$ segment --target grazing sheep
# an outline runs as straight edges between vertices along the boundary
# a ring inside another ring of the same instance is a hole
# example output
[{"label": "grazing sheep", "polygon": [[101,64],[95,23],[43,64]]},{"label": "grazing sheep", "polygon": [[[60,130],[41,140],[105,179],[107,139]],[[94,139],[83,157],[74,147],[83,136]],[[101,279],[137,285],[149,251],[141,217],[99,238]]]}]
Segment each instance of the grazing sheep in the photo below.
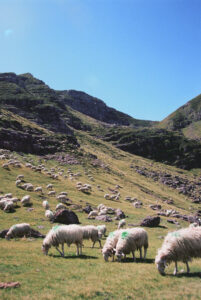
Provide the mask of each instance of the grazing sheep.
[{"label": "grazing sheep", "polygon": [[49,184],[45,187],[48,189],[52,190],[53,188],[53,184]]},{"label": "grazing sheep", "polygon": [[62,203],[58,203],[56,207],[56,210],[62,209],[66,209],[66,206]]},{"label": "grazing sheep", "polygon": [[43,192],[42,187],[38,186],[40,187],[37,187],[33,190],[36,192],[41,192],[42,193]]},{"label": "grazing sheep", "polygon": [[57,193],[53,190],[52,190],[48,192],[48,196],[55,196],[56,194]]},{"label": "grazing sheep", "polygon": [[[83,232],[82,228],[78,225],[72,224],[74,225],[57,225],[52,228],[48,233],[43,241],[42,248],[43,254],[47,255],[49,250],[51,246],[54,246],[60,254],[60,255],[64,257],[64,245],[66,242],[69,247],[72,243],[76,244],[77,248],[77,255],[82,254],[82,248]],[[62,247],[62,253],[58,248],[61,243]],[[79,250],[80,247],[80,252]]]},{"label": "grazing sheep", "polygon": [[107,238],[103,248],[102,251],[103,256],[105,261],[107,262],[109,257],[113,256],[112,257],[112,261],[114,261],[114,253],[115,255],[114,248],[115,248],[118,241],[119,235],[121,234],[122,230],[117,230],[113,232],[110,232]]},{"label": "grazing sheep", "polygon": [[52,211],[47,209],[45,212],[45,217],[49,219],[51,221],[53,219],[54,215]]},{"label": "grazing sheep", "polygon": [[10,228],[5,237],[8,241],[11,238],[27,236],[29,235],[31,229],[30,224],[24,223],[20,223],[22,224],[16,224],[11,227]]},{"label": "grazing sheep", "polygon": [[105,199],[110,200],[110,195],[109,194],[105,194],[104,197]]},{"label": "grazing sheep", "polygon": [[99,235],[102,239],[102,235],[104,235],[105,238],[106,234],[105,236],[106,232],[106,229],[107,231],[106,225],[99,225],[98,227],[97,225]]},{"label": "grazing sheep", "polygon": [[24,196],[21,200],[22,206],[25,206],[30,204],[30,195],[28,195]]},{"label": "grazing sheep", "polygon": [[61,192],[60,191],[59,196],[62,195],[67,196],[69,194],[66,192]]},{"label": "grazing sheep", "polygon": [[99,241],[100,247],[101,248],[102,248],[101,243],[100,237],[102,236],[99,235],[99,231],[97,227],[92,225],[86,225],[81,227],[83,231],[83,239],[91,239],[93,243],[92,246],[93,249],[95,244],[98,240]]},{"label": "grazing sheep", "polygon": [[24,175],[21,174],[17,176],[16,180],[23,180],[24,179]]},{"label": "grazing sheep", "polygon": [[98,211],[94,210],[92,211],[88,214],[88,219],[94,218],[94,217],[98,216]]},{"label": "grazing sheep", "polygon": [[45,200],[46,201],[43,201],[42,205],[46,211],[47,210],[50,208],[49,204],[47,200]]},{"label": "grazing sheep", "polygon": [[58,195],[57,198],[58,202],[59,200],[60,202],[65,204],[66,202],[67,204],[68,197],[67,199],[66,195],[61,194],[63,195]]},{"label": "grazing sheep", "polygon": [[16,183],[16,187],[20,186],[20,185],[22,181],[19,179],[17,181],[16,179],[15,185]]},{"label": "grazing sheep", "polygon": [[157,266],[158,270],[161,275],[165,275],[164,271],[166,266],[172,262],[175,262],[175,267],[173,275],[176,275],[178,271],[177,264],[178,260],[186,263],[187,269],[187,273],[191,272],[190,271],[188,263],[192,258],[196,258],[201,257],[201,227],[190,227],[182,229],[177,231],[168,233],[164,240],[162,247],[158,251],[158,253],[155,259],[155,262]]},{"label": "grazing sheep", "polygon": [[12,198],[13,197],[12,193],[8,193],[3,196],[6,198]]},{"label": "grazing sheep", "polygon": [[136,227],[137,228],[132,228],[124,230],[122,230],[121,234],[119,237],[116,247],[116,254],[118,261],[121,261],[122,256],[124,257],[125,255],[130,253],[131,251],[133,256],[133,260],[136,261],[135,254],[135,250],[139,250],[140,252],[140,259],[142,259],[142,247],[144,247],[144,258],[145,260],[148,246],[148,237],[147,233],[144,229]]},{"label": "grazing sheep", "polygon": [[119,229],[123,228],[126,224],[126,220],[125,219],[121,219],[118,224],[118,229]]},{"label": "grazing sheep", "polygon": [[102,208],[98,214],[99,216],[104,215],[106,215],[108,210],[106,209],[108,208],[104,208],[103,210]]}]

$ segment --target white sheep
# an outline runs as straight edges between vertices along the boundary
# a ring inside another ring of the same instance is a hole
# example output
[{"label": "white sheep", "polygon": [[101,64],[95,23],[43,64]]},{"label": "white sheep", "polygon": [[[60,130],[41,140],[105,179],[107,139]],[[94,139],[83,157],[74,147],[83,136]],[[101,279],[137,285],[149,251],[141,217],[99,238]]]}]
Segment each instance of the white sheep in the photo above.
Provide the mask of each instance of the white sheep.
[{"label": "white sheep", "polygon": [[177,231],[168,233],[164,240],[162,247],[158,251],[158,253],[155,259],[155,262],[157,266],[158,270],[161,275],[165,275],[164,271],[166,266],[172,262],[175,262],[175,267],[173,275],[176,275],[178,271],[177,264],[178,260],[186,263],[187,269],[187,273],[191,272],[190,271],[188,263],[193,258],[201,257],[201,227],[187,228],[181,229]]},{"label": "white sheep", "polygon": [[106,225],[99,225],[97,226],[99,235],[102,239],[102,235],[107,236],[105,235],[107,230]]},{"label": "white sheep", "polygon": [[102,251],[103,256],[106,262],[108,261],[108,258],[112,256],[112,260],[114,261],[114,248],[115,248],[118,241],[119,235],[121,234],[122,230],[117,230],[113,232],[110,232],[107,238],[103,248]]},{"label": "white sheep", "polygon": [[34,191],[37,192],[41,192],[42,194],[43,191],[41,186],[39,186],[35,188]]},{"label": "white sheep", "polygon": [[52,190],[48,192],[48,196],[55,196],[56,194],[57,193],[53,190]]},{"label": "white sheep", "polygon": [[100,245],[100,248],[102,248],[101,243],[100,237],[102,236],[99,235],[99,231],[97,227],[92,225],[85,225],[87,226],[82,226],[83,234],[83,239],[91,239],[93,243],[92,246],[93,249],[95,244],[98,241]]},{"label": "white sheep", "polygon": [[56,210],[62,209],[66,209],[66,206],[62,203],[58,203],[56,206]]},{"label": "white sheep", "polygon": [[118,224],[118,229],[119,229],[123,228],[126,224],[126,220],[125,219],[121,219]]},{"label": "white sheep", "polygon": [[21,174],[17,176],[16,180],[23,180],[24,179],[24,175]]},{"label": "white sheep", "polygon": [[88,219],[94,218],[94,217],[98,216],[98,211],[94,210],[92,211],[88,214]]},{"label": "white sheep", "polygon": [[31,229],[30,224],[24,223],[20,223],[22,224],[16,224],[11,227],[10,228],[5,237],[5,238],[9,240],[11,238],[27,236],[29,235]]},{"label": "white sheep", "polygon": [[[82,254],[82,248],[83,232],[82,228],[78,225],[72,224],[74,225],[57,225],[52,228],[48,233],[43,241],[42,248],[43,254],[47,255],[49,250],[51,246],[54,246],[60,254],[64,257],[64,246],[65,242],[69,246],[74,243],[77,247],[77,255]],[[58,248],[61,243],[62,247],[62,253]],[[79,250],[80,247],[80,252]]]},{"label": "white sheep", "polygon": [[46,187],[47,189],[52,190],[53,188],[53,184],[48,184]]},{"label": "white sheep", "polygon": [[136,261],[135,255],[135,251],[138,250],[140,251],[140,259],[142,259],[142,247],[144,247],[144,258],[145,260],[148,246],[148,235],[146,231],[142,228],[135,227],[137,228],[130,228],[123,230],[122,231],[119,237],[118,241],[116,245],[115,253],[119,262],[120,261],[122,260],[120,259],[131,252],[132,252],[134,262],[135,261]]},{"label": "white sheep", "polygon": [[44,200],[42,203],[43,208],[46,210],[48,210],[50,208],[49,204],[47,200]]},{"label": "white sheep", "polygon": [[25,206],[30,204],[30,195],[25,195],[21,200],[22,206]]},{"label": "white sheep", "polygon": [[16,187],[20,186],[20,185],[22,181],[19,179],[17,181],[16,179],[15,185],[16,183]]},{"label": "white sheep", "polygon": [[51,221],[53,219],[54,215],[52,211],[50,210],[46,210],[45,213],[45,217],[47,218]]},{"label": "white sheep", "polygon": [[60,194],[62,195],[59,195],[56,197],[59,202],[66,204],[68,199],[66,196],[67,195]]},{"label": "white sheep", "polygon": [[14,210],[14,205],[13,201],[9,198],[4,198],[0,200],[0,208],[2,209],[6,212],[10,212]]}]

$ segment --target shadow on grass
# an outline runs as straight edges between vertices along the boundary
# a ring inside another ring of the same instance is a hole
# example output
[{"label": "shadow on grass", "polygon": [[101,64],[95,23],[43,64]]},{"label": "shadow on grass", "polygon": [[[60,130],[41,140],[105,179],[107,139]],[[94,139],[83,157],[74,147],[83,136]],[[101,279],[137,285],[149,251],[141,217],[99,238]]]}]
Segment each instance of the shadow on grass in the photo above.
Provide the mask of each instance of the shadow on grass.
[{"label": "shadow on grass", "polygon": [[176,275],[170,274],[166,274],[166,276],[180,278],[185,277],[194,278],[196,277],[201,278],[201,272],[196,272],[192,273],[179,273]]},{"label": "shadow on grass", "polygon": [[148,258],[144,260],[139,259],[141,258],[136,258],[136,262],[133,261],[133,258],[128,258],[124,259],[120,262],[125,263],[142,263],[151,264],[155,262],[155,260],[154,259],[150,259]]},{"label": "shadow on grass", "polygon": [[75,255],[70,255],[66,256],[66,255],[63,257],[58,254],[59,255],[55,255],[51,254],[49,256],[57,258],[68,259],[96,259],[99,257],[84,255],[77,256]]}]

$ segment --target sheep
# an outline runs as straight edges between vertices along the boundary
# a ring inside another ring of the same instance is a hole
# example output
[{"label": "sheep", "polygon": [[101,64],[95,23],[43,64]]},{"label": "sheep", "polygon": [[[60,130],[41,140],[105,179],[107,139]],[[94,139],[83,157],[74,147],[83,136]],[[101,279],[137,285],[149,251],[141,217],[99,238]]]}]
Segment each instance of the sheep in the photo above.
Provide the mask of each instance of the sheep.
[{"label": "sheep", "polygon": [[48,210],[50,208],[49,204],[47,200],[43,201],[42,205],[45,210]]},{"label": "sheep", "polygon": [[102,235],[106,236],[106,229],[107,231],[106,225],[101,225],[97,226],[100,238],[101,236],[102,238]]},{"label": "sheep", "polygon": [[20,185],[22,181],[19,179],[17,181],[16,179],[15,185],[16,183],[16,187],[20,186]]},{"label": "sheep", "polygon": [[92,211],[88,214],[88,219],[90,219],[94,217],[98,216],[98,211],[94,210]]},{"label": "sheep", "polygon": [[64,204],[67,203],[68,197],[67,199],[66,195],[60,194],[62,195],[58,195],[57,198],[58,201],[64,203]]},{"label": "sheep", "polygon": [[[42,248],[43,254],[47,255],[49,250],[51,246],[55,247],[62,257],[64,257],[64,245],[66,242],[69,247],[72,243],[76,244],[77,248],[77,255],[82,254],[82,248],[83,232],[82,228],[78,225],[72,224],[74,225],[57,225],[52,228],[48,233],[43,241]],[[62,253],[58,248],[58,247],[61,243],[62,247]],[[80,247],[80,252],[79,250]]]},{"label": "sheep", "polygon": [[22,205],[25,206],[30,204],[30,195],[25,195],[27,196],[24,196],[21,200]]},{"label": "sheep", "polygon": [[56,206],[56,210],[62,209],[66,209],[66,206],[62,203],[58,203]]},{"label": "sheep", "polygon": [[52,190],[53,188],[53,184],[49,184],[45,187],[49,190]]},{"label": "sheep", "polygon": [[62,191],[64,192],[60,192],[59,195],[59,196],[62,195],[67,196],[68,194],[69,193]]},{"label": "sheep", "polygon": [[57,193],[53,190],[52,190],[48,192],[48,196],[55,196],[56,194]]},{"label": "sheep", "polygon": [[110,195],[109,194],[105,194],[104,197],[105,199],[109,200],[110,199]]},{"label": "sheep", "polygon": [[115,250],[118,261],[121,261],[122,256],[125,257],[125,255],[130,253],[131,251],[133,256],[133,260],[136,261],[135,254],[135,250],[139,250],[140,252],[140,259],[142,259],[142,247],[144,247],[144,258],[145,260],[148,246],[148,235],[146,231],[144,229],[136,227],[137,228],[132,228],[124,230],[123,229],[116,245],[116,249]]},{"label": "sheep", "polygon": [[192,258],[196,258],[201,257],[201,228],[199,227],[189,228],[184,228],[177,231],[168,233],[164,240],[162,247],[158,251],[158,253],[155,259],[155,262],[157,266],[158,270],[161,275],[165,275],[165,267],[172,262],[175,262],[175,268],[173,274],[176,275],[178,271],[177,264],[178,260],[186,263],[187,271],[189,274],[190,270],[188,263]]},{"label": "sheep", "polygon": [[100,238],[101,236],[99,235],[99,231],[97,227],[92,225],[85,225],[87,226],[82,226],[83,234],[83,239],[91,239],[93,243],[92,246],[93,249],[96,242],[97,241],[99,241],[100,247],[101,249],[102,247]]},{"label": "sheep", "polygon": [[114,248],[115,248],[118,241],[119,235],[121,234],[122,230],[117,230],[113,232],[110,232],[107,238],[103,248],[102,251],[103,256],[105,261],[107,262],[108,260],[108,258],[112,256],[112,261],[114,261]]},{"label": "sheep", "polygon": [[34,191],[37,192],[41,192],[42,194],[43,191],[41,186],[39,186],[35,188]]},{"label": "sheep", "polygon": [[8,193],[3,196],[6,198],[12,198],[13,197],[12,193]]},{"label": "sheep", "polygon": [[17,176],[16,180],[23,180],[24,179],[24,175],[21,174]]},{"label": "sheep", "polygon": [[30,224],[24,223],[20,223],[22,224],[16,224],[11,227],[10,228],[5,237],[8,241],[11,238],[27,236],[29,235],[31,229]]},{"label": "sheep", "polygon": [[103,204],[99,204],[97,207],[98,211],[102,211],[101,210],[106,208],[107,207]]},{"label": "sheep", "polygon": [[0,200],[0,208],[4,210],[6,212],[10,212],[14,210],[14,204],[12,200],[7,198],[4,198]]},{"label": "sheep", "polygon": [[123,228],[126,224],[126,220],[125,219],[121,219],[118,224],[118,229]]},{"label": "sheep", "polygon": [[47,209],[45,212],[45,217],[49,219],[51,221],[53,219],[54,215],[52,211]]}]

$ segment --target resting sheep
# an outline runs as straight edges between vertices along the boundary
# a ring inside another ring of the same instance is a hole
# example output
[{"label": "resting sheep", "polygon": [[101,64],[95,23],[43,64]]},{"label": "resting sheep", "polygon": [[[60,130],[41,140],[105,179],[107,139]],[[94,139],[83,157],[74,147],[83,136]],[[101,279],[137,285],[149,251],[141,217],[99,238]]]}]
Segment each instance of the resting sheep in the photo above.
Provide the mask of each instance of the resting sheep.
[{"label": "resting sheep", "polygon": [[26,206],[30,204],[30,195],[28,195],[24,196],[21,200],[22,206]]},{"label": "resting sheep", "polygon": [[[76,244],[77,248],[77,255],[82,254],[82,245],[83,233],[82,228],[78,225],[72,224],[74,225],[57,225],[52,228],[48,233],[43,241],[42,248],[43,254],[47,255],[49,250],[53,245],[64,258],[64,245],[66,242],[69,247],[72,243]],[[58,248],[61,243],[62,247],[62,253]],[[80,247],[80,252],[79,250]]]},{"label": "resting sheep", "polygon": [[29,235],[31,228],[29,224],[25,223],[20,223],[22,224],[16,224],[11,227],[10,228],[5,237],[8,241],[11,238],[27,236]]},{"label": "resting sheep", "polygon": [[145,260],[148,246],[148,237],[147,233],[144,229],[136,227],[137,228],[132,228],[124,230],[122,230],[117,243],[116,246],[116,254],[118,261],[122,261],[120,259],[131,252],[132,252],[134,262],[135,261],[136,261],[135,255],[135,251],[138,250],[140,251],[140,259],[142,259],[142,247],[144,247],[144,258]]},{"label": "resting sheep", "polygon": [[54,215],[52,211],[47,209],[45,212],[45,217],[49,219],[51,221],[53,219]]},{"label": "resting sheep", "polygon": [[93,249],[95,244],[98,240],[99,241],[100,247],[101,248],[102,248],[101,243],[99,232],[98,228],[95,226],[91,225],[81,226],[83,233],[83,239],[91,239],[93,243],[92,246]]},{"label": "resting sheep", "polygon": [[178,260],[186,263],[187,269],[187,273],[191,272],[190,271],[188,263],[193,258],[201,257],[201,227],[187,228],[181,229],[177,231],[168,233],[164,240],[162,247],[158,251],[158,253],[155,259],[155,262],[157,266],[158,270],[161,275],[165,275],[164,271],[166,266],[172,262],[175,262],[175,267],[173,275],[176,275],[178,271],[177,264]]}]

